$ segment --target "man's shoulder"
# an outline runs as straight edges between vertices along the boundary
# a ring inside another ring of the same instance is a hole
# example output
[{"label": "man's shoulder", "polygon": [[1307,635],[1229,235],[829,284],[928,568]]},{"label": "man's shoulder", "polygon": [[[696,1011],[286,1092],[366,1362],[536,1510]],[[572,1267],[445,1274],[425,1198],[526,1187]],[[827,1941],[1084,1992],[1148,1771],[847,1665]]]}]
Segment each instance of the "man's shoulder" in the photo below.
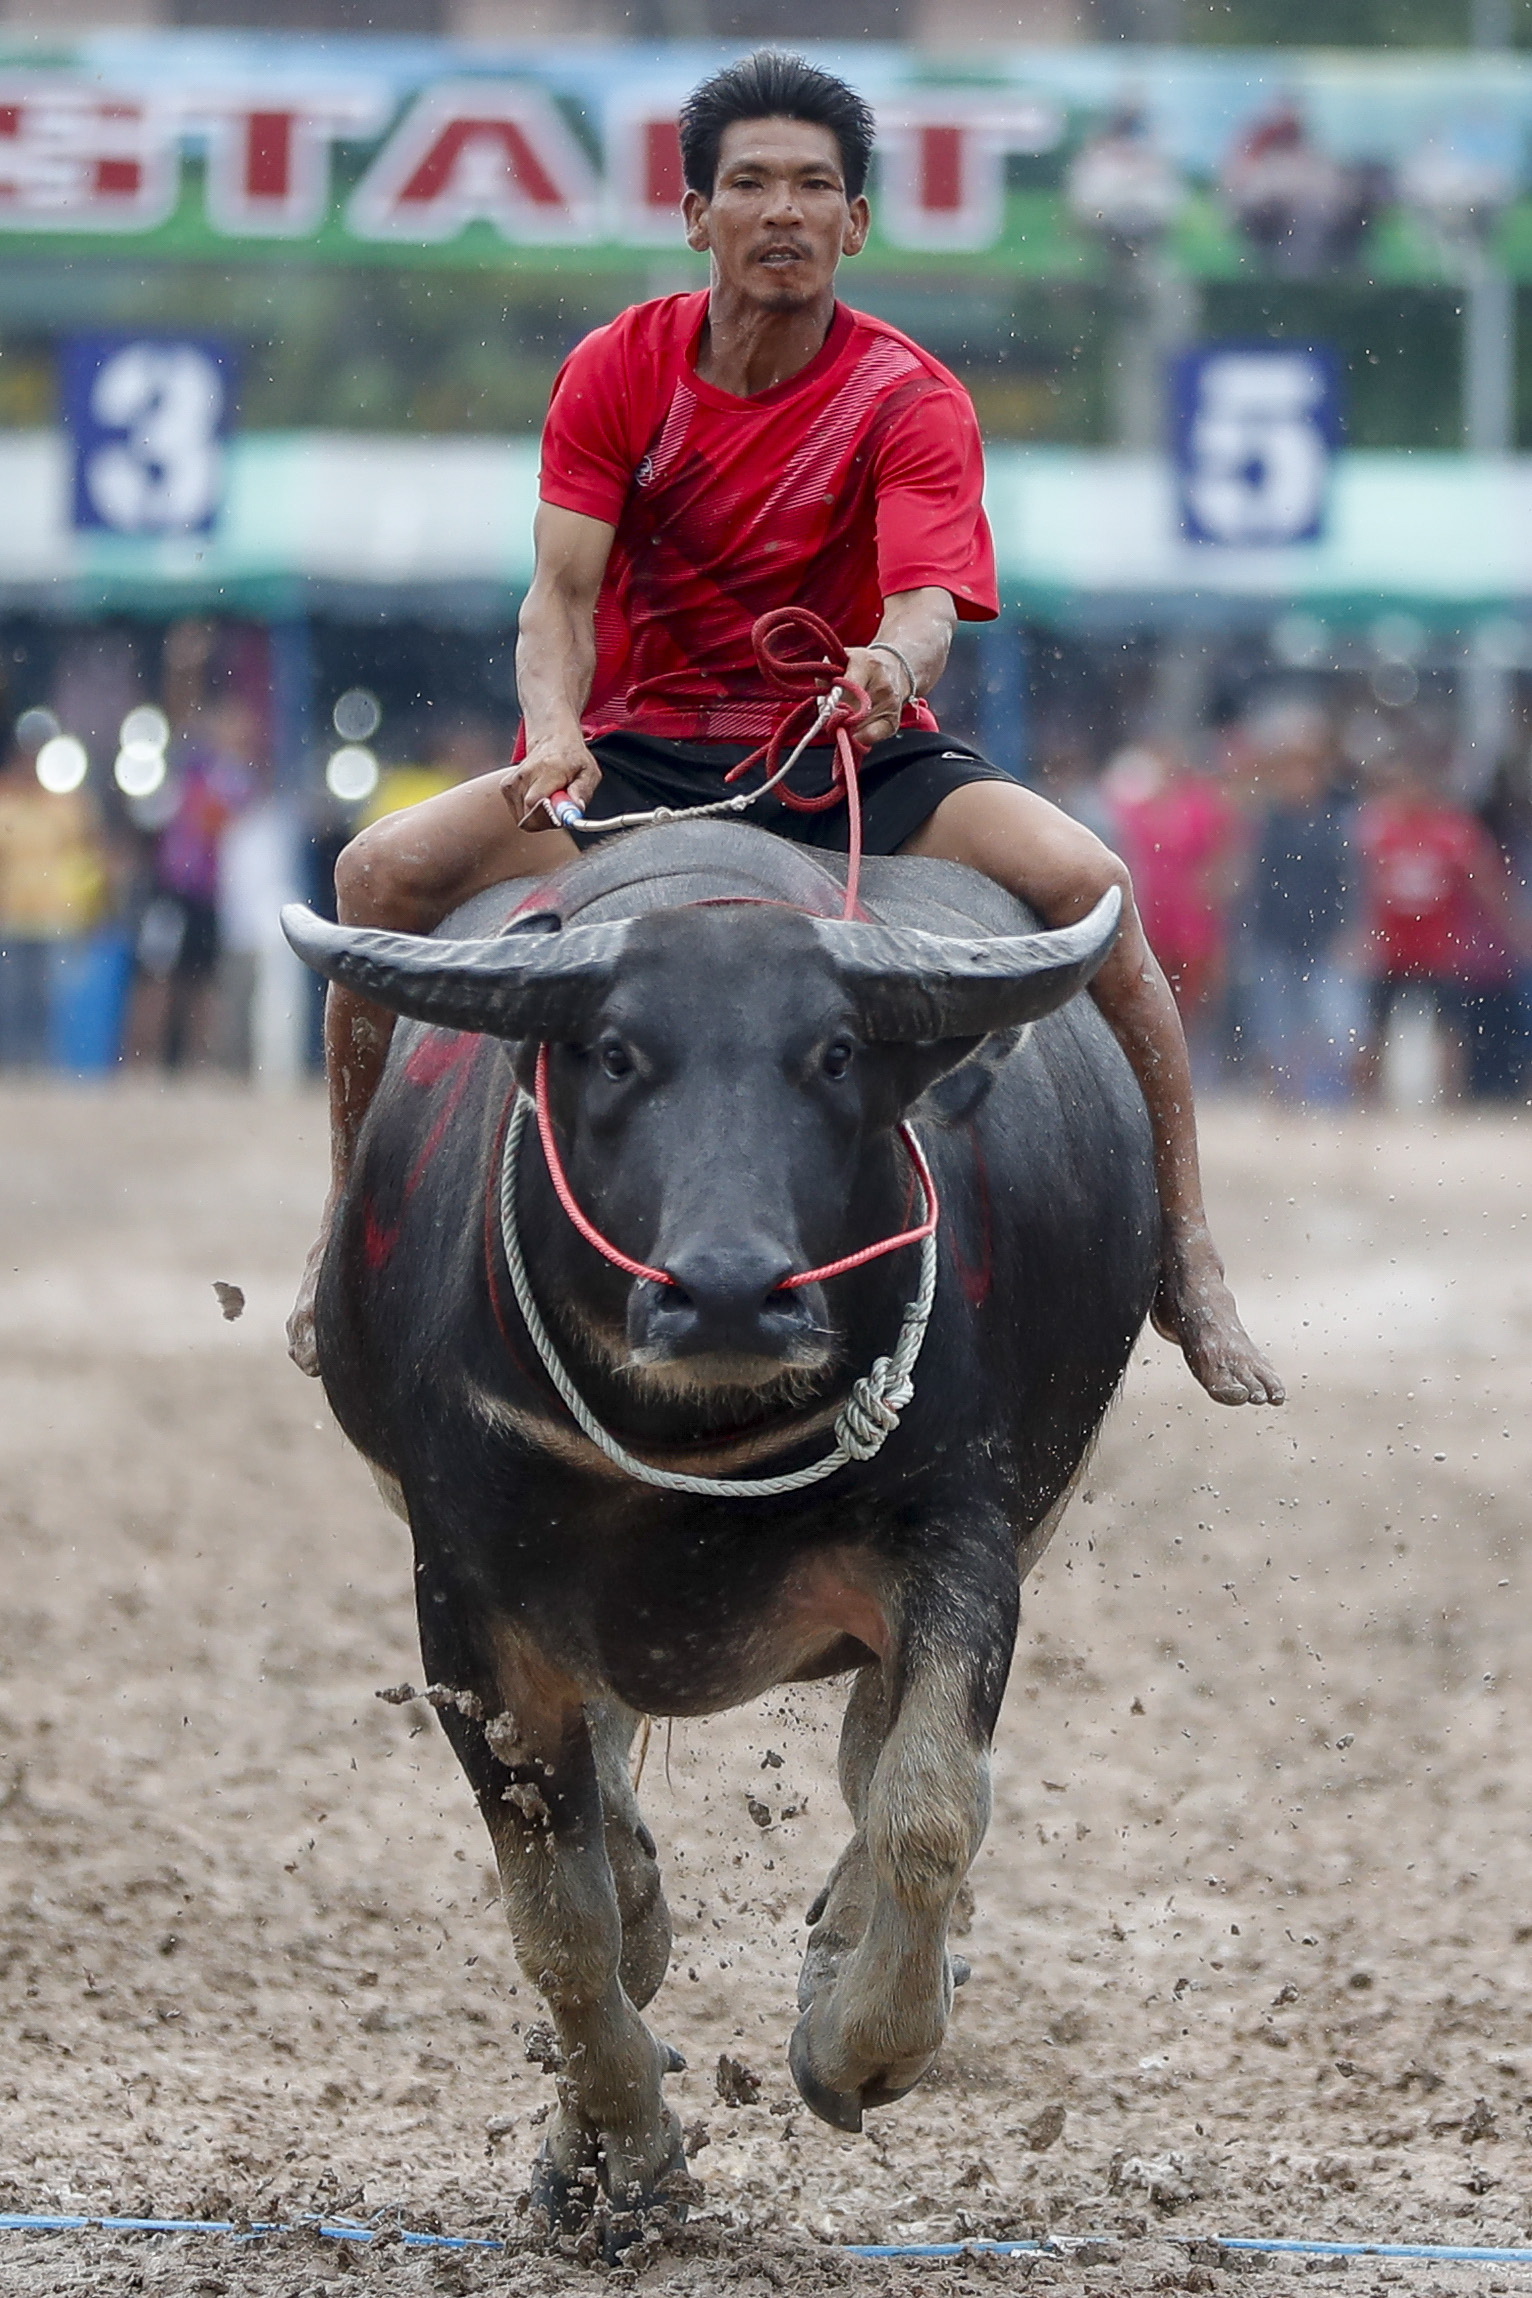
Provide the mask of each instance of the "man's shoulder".
[{"label": "man's shoulder", "polygon": [[846,309],[855,331],[866,342],[882,341],[903,350],[933,383],[951,393],[965,404],[971,404],[967,390],[959,378],[916,340],[877,315],[867,313],[848,305]]}]

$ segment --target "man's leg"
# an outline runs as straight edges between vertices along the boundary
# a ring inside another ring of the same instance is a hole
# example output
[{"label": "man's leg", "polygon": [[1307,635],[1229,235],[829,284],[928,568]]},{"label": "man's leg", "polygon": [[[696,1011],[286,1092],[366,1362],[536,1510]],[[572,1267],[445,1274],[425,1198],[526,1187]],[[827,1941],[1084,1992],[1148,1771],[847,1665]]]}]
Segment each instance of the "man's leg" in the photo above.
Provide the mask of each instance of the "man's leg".
[{"label": "man's leg", "polygon": [[1055,928],[1078,921],[1113,884],[1126,899],[1121,931],[1091,990],[1139,1080],[1150,1116],[1165,1237],[1160,1286],[1153,1317],[1158,1330],[1179,1343],[1193,1373],[1212,1396],[1224,1403],[1280,1403],[1284,1385],[1244,1331],[1209,1229],[1202,1199],[1191,1076],[1184,1033],[1169,987],[1142,931],[1126,867],[1094,834],[1030,790],[1006,782],[968,783],[945,799],[903,851],[965,863],[1019,896]]},{"label": "man's leg", "polygon": [[[344,849],[334,873],[341,922],[426,934],[473,894],[510,879],[546,875],[576,856],[574,842],[561,830],[527,831],[519,828],[501,793],[506,776],[496,771],[371,825]],[[331,1179],[317,1239],[309,1254],[287,1330],[290,1355],[304,1373],[318,1374],[314,1334],[314,1305],[319,1273],[335,1213],[347,1181],[360,1129],[382,1074],[396,1016],[337,984],[327,992],[324,1032],[331,1133]]]}]

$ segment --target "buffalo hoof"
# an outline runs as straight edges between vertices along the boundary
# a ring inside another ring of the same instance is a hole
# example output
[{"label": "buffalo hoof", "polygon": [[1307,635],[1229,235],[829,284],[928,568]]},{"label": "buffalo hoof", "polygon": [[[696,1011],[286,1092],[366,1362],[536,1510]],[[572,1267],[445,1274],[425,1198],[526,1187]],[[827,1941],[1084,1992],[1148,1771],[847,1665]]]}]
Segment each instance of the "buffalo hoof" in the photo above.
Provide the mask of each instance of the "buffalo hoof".
[{"label": "buffalo hoof", "polygon": [[599,2188],[595,2146],[592,2142],[585,2160],[572,2169],[556,2161],[546,2141],[534,2161],[529,2184],[528,2211],[545,2219],[549,2232],[577,2233],[589,2223],[595,2210]]},{"label": "buffalo hoof", "polygon": [[[854,2133],[861,2132],[865,2111],[894,2104],[916,2087],[931,2064],[928,2056],[909,2080],[893,2084],[875,2077],[853,2091],[837,2091],[824,2081],[815,2068],[810,2033],[815,2003],[836,1977],[847,1947],[844,1941],[812,1943],[804,1962],[799,1991],[800,2016],[789,2044],[789,2067],[799,2094],[817,2117],[834,2128]],[[954,1991],[972,1978],[971,1964],[962,1956],[948,1956],[949,1990]]]},{"label": "buffalo hoof", "polygon": [[546,2142],[533,2165],[527,2202],[527,2214],[552,2237],[575,2237],[577,2258],[588,2264],[598,2258],[615,2265],[639,2242],[657,2239],[686,2220],[691,2201],[702,2192],[689,2173],[680,2141],[653,2179],[633,2184],[615,2195],[604,2186],[602,2146],[592,2137],[584,2158],[572,2169],[557,2163]]},{"label": "buffalo hoof", "polygon": [[820,2079],[813,2067],[807,2032],[809,2015],[806,2011],[796,2024],[789,2046],[789,2066],[796,2087],[804,2102],[819,2119],[832,2127],[851,2133],[860,2133],[863,2126],[863,2098],[860,2092],[840,2092],[831,2088]]},{"label": "buffalo hoof", "polygon": [[856,2134],[862,2130],[864,2111],[895,2104],[913,2089],[922,2076],[896,2087],[880,2080],[869,2081],[856,2091],[837,2091],[824,2082],[814,2068],[808,2032],[811,2014],[805,2013],[796,2025],[789,2047],[789,2067],[800,2096],[818,2118],[834,2128]]},{"label": "buffalo hoof", "polygon": [[691,2201],[702,2192],[688,2170],[681,2145],[651,2183],[629,2192],[620,2202],[614,2199],[605,2217],[602,2252],[608,2264],[616,2264],[635,2243],[660,2237],[686,2220]]}]

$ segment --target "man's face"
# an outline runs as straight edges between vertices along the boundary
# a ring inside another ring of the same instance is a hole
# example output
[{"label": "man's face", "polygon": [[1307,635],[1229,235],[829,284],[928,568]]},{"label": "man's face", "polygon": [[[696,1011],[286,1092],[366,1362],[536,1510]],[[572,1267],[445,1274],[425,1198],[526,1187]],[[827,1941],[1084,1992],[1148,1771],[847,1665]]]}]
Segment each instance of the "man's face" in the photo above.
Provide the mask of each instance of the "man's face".
[{"label": "man's face", "polygon": [[860,253],[871,221],[865,197],[848,200],[837,139],[828,128],[789,119],[769,118],[731,124],[722,137],[717,174],[711,198],[689,190],[683,202],[689,246],[710,252],[718,281],[768,311],[788,313],[808,306],[831,285],[841,256]]}]

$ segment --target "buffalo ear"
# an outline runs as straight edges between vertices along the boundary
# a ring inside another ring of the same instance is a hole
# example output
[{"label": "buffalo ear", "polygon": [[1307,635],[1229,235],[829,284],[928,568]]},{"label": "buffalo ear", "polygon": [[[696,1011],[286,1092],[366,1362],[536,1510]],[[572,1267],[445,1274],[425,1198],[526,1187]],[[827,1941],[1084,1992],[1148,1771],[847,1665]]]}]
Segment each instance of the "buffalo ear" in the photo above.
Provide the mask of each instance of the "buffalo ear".
[{"label": "buffalo ear", "polygon": [[1039,1019],[1063,1005],[1090,981],[1110,951],[1121,920],[1123,894],[1113,886],[1086,917],[1072,926],[1019,936],[955,937],[858,921],[812,919],[814,935],[827,954],[869,1040],[929,1046],[946,1039],[974,1040]]},{"label": "buffalo ear", "polygon": [[[923,1089],[913,1115],[942,1126],[957,1126],[972,1118],[988,1097],[1007,1062],[1027,1034],[1027,1024],[997,1032],[981,1040],[947,1040],[934,1047],[914,1047],[907,1051],[931,1064],[925,1072]],[[937,1067],[933,1057],[944,1052],[948,1058],[943,1066]]]},{"label": "buffalo ear", "polygon": [[296,904],[282,910],[282,929],[298,957],[325,977],[394,1012],[434,1025],[510,1039],[582,1037],[615,976],[632,921],[459,941],[337,925]]}]

